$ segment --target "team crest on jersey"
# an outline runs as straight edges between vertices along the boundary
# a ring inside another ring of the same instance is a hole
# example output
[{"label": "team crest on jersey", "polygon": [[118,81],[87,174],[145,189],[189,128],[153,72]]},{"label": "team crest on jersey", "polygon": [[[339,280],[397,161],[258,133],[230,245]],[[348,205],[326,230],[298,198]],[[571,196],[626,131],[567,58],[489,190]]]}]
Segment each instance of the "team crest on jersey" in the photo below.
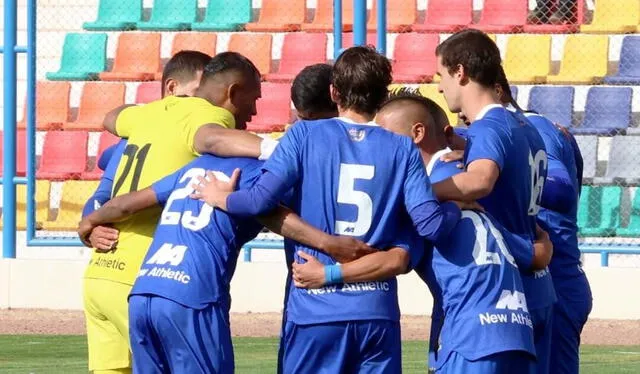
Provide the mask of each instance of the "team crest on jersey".
[{"label": "team crest on jersey", "polygon": [[352,128],[348,130],[349,134],[349,135],[352,140],[358,142],[362,141],[365,137],[365,130],[361,130],[354,128]]}]

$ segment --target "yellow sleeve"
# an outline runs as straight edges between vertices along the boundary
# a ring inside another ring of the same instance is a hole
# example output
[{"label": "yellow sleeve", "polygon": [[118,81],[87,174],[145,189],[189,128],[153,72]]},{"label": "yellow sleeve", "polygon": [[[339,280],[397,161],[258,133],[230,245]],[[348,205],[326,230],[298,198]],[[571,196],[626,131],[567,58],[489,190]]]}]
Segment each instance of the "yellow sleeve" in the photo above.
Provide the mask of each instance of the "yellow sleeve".
[{"label": "yellow sleeve", "polygon": [[137,125],[143,124],[147,121],[141,120],[145,117],[140,114],[144,112],[144,106],[132,106],[126,108],[119,113],[116,120],[116,131],[118,136],[124,138],[129,138],[133,130]]},{"label": "yellow sleeve", "polygon": [[190,151],[195,155],[199,156],[199,154],[194,147],[194,142],[196,133],[200,127],[209,124],[219,125],[226,128],[231,129],[235,129],[235,120],[232,114],[224,108],[218,107],[209,104],[195,106],[186,119],[182,134],[185,143]]}]

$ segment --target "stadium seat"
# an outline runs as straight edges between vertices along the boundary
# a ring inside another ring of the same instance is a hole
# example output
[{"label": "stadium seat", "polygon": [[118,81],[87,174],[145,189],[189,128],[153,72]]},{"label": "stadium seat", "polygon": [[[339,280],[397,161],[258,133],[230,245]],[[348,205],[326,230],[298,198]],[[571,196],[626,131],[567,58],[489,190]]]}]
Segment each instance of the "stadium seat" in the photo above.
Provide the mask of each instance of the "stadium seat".
[{"label": "stadium seat", "polygon": [[267,33],[233,33],[229,39],[228,50],[240,53],[250,59],[258,69],[262,76],[266,75],[271,71],[272,57],[272,35]]},{"label": "stadium seat", "polygon": [[142,82],[137,88],[136,93],[135,104],[145,104],[157,100],[161,99],[161,87],[162,83],[159,81],[154,81],[150,82]]},{"label": "stadium seat", "polygon": [[78,179],[85,170],[87,166],[87,155],[88,133],[83,131],[63,132],[51,131],[46,133],[44,143],[40,166],[36,173],[37,179],[51,179],[55,180],[74,179]]},{"label": "stadium seat", "polygon": [[103,121],[106,114],[111,110],[124,104],[125,96],[125,85],[122,83],[89,82],[84,85],[80,102],[77,119],[72,122],[67,122],[63,125],[65,130],[78,130],[103,131]]},{"label": "stadium seat", "polygon": [[581,151],[583,159],[583,183],[588,184],[592,183],[593,180],[596,175],[597,167],[597,157],[598,137],[594,136],[576,135],[575,138],[578,145]]},{"label": "stadium seat", "polygon": [[518,91],[519,93],[518,87],[514,85],[510,85],[510,89],[511,93],[513,99],[517,101],[518,95]]},{"label": "stadium seat", "polygon": [[95,22],[85,22],[82,27],[86,30],[98,31],[117,30],[131,30],[135,29],[136,23],[142,20],[143,0],[100,0],[97,18]]},{"label": "stadium seat", "polygon": [[602,34],[625,33],[631,33],[636,32],[637,28],[640,23],[640,1],[636,0],[598,0],[594,11],[593,20],[591,24],[582,25],[580,31],[584,33],[597,33]]},{"label": "stadium seat", "polygon": [[216,53],[217,41],[217,34],[204,32],[184,32],[182,33],[176,33],[173,37],[171,54],[172,56],[183,50],[190,50],[199,51],[213,57]]},{"label": "stadium seat", "polygon": [[258,21],[245,24],[246,31],[271,32],[285,32],[300,31],[301,25],[305,22],[306,10],[306,0],[263,0]]},{"label": "stadium seat", "polygon": [[62,81],[85,80],[94,80],[98,78],[98,74],[107,68],[106,50],[107,42],[107,34],[103,33],[68,33],[65,37],[60,67],[58,71],[45,73],[48,80]]},{"label": "stadium seat", "polygon": [[508,39],[504,64],[505,72],[510,83],[531,83],[535,82],[539,83],[543,82],[550,73],[551,49],[551,35],[512,35]]},{"label": "stadium seat", "polygon": [[[70,114],[69,102],[71,86],[69,82],[57,82],[39,81],[36,85],[36,94],[35,117],[37,130],[53,130],[60,129],[65,122],[69,120]],[[26,129],[26,120],[27,106],[25,102],[22,120],[16,124],[19,129]]]},{"label": "stadium seat", "polygon": [[575,90],[573,86],[535,86],[531,88],[528,103],[528,109],[536,112],[545,116],[554,122],[567,127],[571,127],[573,120],[573,105]]},{"label": "stadium seat", "polygon": [[79,179],[88,180],[99,180],[103,174],[103,170],[97,167],[98,160],[99,160],[105,150],[109,147],[117,143],[122,139],[106,131],[101,133],[98,146],[98,151],[95,160],[96,161],[92,163],[89,159],[89,165],[87,169],[88,171],[83,172]]},{"label": "stadium seat", "polygon": [[634,136],[614,136],[610,147],[609,158],[604,178],[596,178],[595,182],[599,184],[604,184],[623,183],[629,185],[636,185],[640,184],[640,168],[637,167],[637,160],[640,159],[640,137]]},{"label": "stadium seat", "polygon": [[[311,23],[304,23],[300,26],[302,31],[311,32],[333,32],[333,4],[334,0],[318,0],[317,2],[314,19]],[[352,31],[353,23],[353,1],[342,1],[342,16],[343,26],[342,28],[343,32],[348,32]]]},{"label": "stadium seat", "polygon": [[[43,180],[36,180],[35,187],[35,227],[37,230],[42,229],[43,222],[44,222],[48,219],[49,211],[50,182]],[[19,230],[25,230],[27,221],[27,185],[16,185],[16,228]]]},{"label": "stadium seat", "polygon": [[109,81],[138,81],[153,80],[156,73],[162,70],[162,64],[160,58],[161,35],[158,33],[122,33],[119,37],[112,71],[100,73],[99,79]]},{"label": "stadium seat", "polygon": [[437,62],[434,51],[439,43],[439,35],[435,34],[409,33],[398,34],[395,43],[393,62],[393,81],[401,83],[427,83],[431,82],[433,77],[436,72]]},{"label": "stadium seat", "polygon": [[585,186],[582,190],[579,207],[578,222],[579,229],[582,236],[614,236],[617,228],[620,222],[620,207],[622,195],[622,187],[618,186]]},{"label": "stadium seat", "polygon": [[594,84],[600,82],[603,77],[607,75],[608,61],[609,40],[608,36],[582,35],[569,35],[566,40],[559,73],[556,75],[551,75],[547,76],[547,83],[562,84]]},{"label": "stadium seat", "polygon": [[[16,176],[24,176],[26,173],[26,132],[23,130],[17,130],[16,133]],[[0,176],[4,175],[3,174],[3,159],[4,155],[3,146],[4,132],[0,130]]]},{"label": "stadium seat", "polygon": [[285,125],[289,123],[291,118],[291,103],[290,99],[291,91],[291,85],[286,83],[275,83],[265,82],[262,85],[263,96],[257,101],[257,114],[247,125],[247,130],[260,133],[277,132],[283,132]]},{"label": "stadium seat", "polygon": [[201,22],[192,23],[192,30],[203,31],[237,31],[242,30],[245,24],[251,21],[252,5],[252,0],[210,0],[207,5],[205,17]]},{"label": "stadium seat", "polygon": [[191,24],[196,21],[197,13],[197,0],[154,0],[151,16],[148,21],[141,21],[137,23],[137,29],[142,30],[151,31],[155,30],[160,31],[178,31],[191,29]]},{"label": "stadium seat", "polygon": [[477,24],[473,24],[468,26],[487,32],[496,33],[512,33],[520,31],[526,22],[528,13],[528,4],[527,0],[485,0],[480,19]]},{"label": "stadium seat", "polygon": [[627,129],[631,122],[631,102],[633,90],[629,87],[591,87],[588,92],[585,107],[585,117],[580,127],[572,128],[571,131],[576,134],[612,135],[621,134]]},{"label": "stadium seat", "polygon": [[441,33],[454,33],[465,28],[472,23],[473,9],[473,0],[429,0],[427,4],[426,16],[423,24],[416,24],[412,26],[412,30],[418,32]]},{"label": "stadium seat", "polygon": [[82,215],[82,211],[86,202],[93,194],[97,188],[99,182],[95,181],[65,181],[62,187],[62,195],[56,219],[53,221],[44,221],[43,226],[44,230],[59,231],[75,231]]},{"label": "stadium seat", "polygon": [[[411,27],[417,21],[417,9],[416,0],[389,0],[387,3],[387,32],[398,33],[411,31]],[[367,29],[370,31],[376,31],[378,27],[377,24],[377,1],[373,1],[373,8],[367,24]]]},{"label": "stadium seat", "polygon": [[640,237],[640,189],[636,189],[634,197],[632,201],[630,212],[629,222],[627,227],[619,228],[616,229],[616,236],[629,237]]},{"label": "stadium seat", "polygon": [[[353,33],[342,33],[342,45],[343,49],[349,48],[353,46],[354,46],[354,37]],[[377,46],[377,34],[375,33],[367,33],[365,41],[366,45]]]},{"label": "stadium seat", "polygon": [[618,66],[618,71],[616,75],[610,76],[604,78],[604,83],[608,84],[623,85],[640,85],[640,36],[625,36],[622,43],[619,65]]},{"label": "stadium seat", "polygon": [[419,86],[419,90],[422,95],[432,100],[438,104],[444,110],[446,114],[450,124],[454,126],[458,124],[459,120],[458,115],[449,111],[448,106],[444,97],[438,90],[437,84],[424,84]]},{"label": "stadium seat", "polygon": [[326,34],[314,33],[290,33],[285,35],[279,67],[277,73],[273,73],[266,76],[267,80],[277,82],[287,82],[292,81],[297,74],[305,67],[312,64],[325,62],[326,58],[327,38]]}]

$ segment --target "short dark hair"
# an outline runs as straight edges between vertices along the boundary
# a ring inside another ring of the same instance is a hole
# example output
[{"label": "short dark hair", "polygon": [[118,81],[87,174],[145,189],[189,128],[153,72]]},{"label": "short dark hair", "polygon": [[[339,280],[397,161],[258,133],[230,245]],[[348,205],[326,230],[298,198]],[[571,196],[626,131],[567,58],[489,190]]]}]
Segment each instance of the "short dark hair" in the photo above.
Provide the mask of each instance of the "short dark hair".
[{"label": "short dark hair", "polygon": [[161,90],[163,96],[164,96],[166,83],[169,79],[175,79],[181,82],[193,79],[199,71],[203,71],[208,62],[211,60],[211,56],[198,51],[188,50],[182,50],[174,55],[166,64],[163,70]]},{"label": "short dark hair", "polygon": [[500,52],[495,42],[488,37],[488,35],[481,31],[473,29],[467,29],[457,32],[437,46],[436,51],[436,55],[441,57],[442,65],[447,68],[450,74],[454,73],[459,65],[463,67],[466,75],[472,80],[485,87],[495,88],[496,78],[501,62]]},{"label": "short dark hair", "polygon": [[352,109],[358,112],[372,114],[376,112],[387,98],[389,85],[392,81],[392,68],[388,59],[375,51],[372,47],[356,46],[347,49],[339,56],[334,65],[332,73],[332,84],[337,95],[338,105],[345,109]]},{"label": "short dark hair", "polygon": [[443,128],[449,124],[447,115],[443,108],[431,99],[422,95],[418,89],[407,87],[403,87],[390,91],[388,100],[383,104],[381,108],[386,106],[395,102],[409,101],[423,106],[433,119],[436,125]]},{"label": "short dark hair", "polygon": [[512,94],[510,85],[506,76],[506,74],[502,66],[500,66],[496,78],[496,85],[499,85],[502,91],[503,97],[500,98],[502,102],[511,104],[515,108],[520,111],[523,111],[521,107],[517,103]]},{"label": "short dark hair", "polygon": [[219,74],[233,71],[242,73],[249,76],[253,76],[258,80],[260,80],[260,75],[259,71],[250,59],[237,52],[222,52],[211,58],[204,68],[203,77],[203,81],[211,78]]},{"label": "short dark hair", "polygon": [[332,69],[331,65],[324,63],[320,63],[305,67],[295,78],[291,87],[291,97],[295,107],[298,112],[308,115],[314,113],[336,112],[338,106],[331,100],[330,89]]}]

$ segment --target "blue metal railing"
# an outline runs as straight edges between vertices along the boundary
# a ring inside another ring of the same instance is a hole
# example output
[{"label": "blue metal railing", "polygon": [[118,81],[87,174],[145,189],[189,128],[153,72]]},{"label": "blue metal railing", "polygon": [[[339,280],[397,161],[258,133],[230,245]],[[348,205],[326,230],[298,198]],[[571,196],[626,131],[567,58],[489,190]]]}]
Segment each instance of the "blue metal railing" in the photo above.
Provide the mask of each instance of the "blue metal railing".
[{"label": "blue metal railing", "polygon": [[[367,34],[367,0],[345,0],[345,1],[354,1],[353,38],[354,45],[365,45]],[[342,16],[342,0],[334,0],[333,6],[334,12],[333,46],[334,56],[334,60],[337,59],[343,49],[342,42],[343,17]],[[386,38],[387,34],[386,29],[386,0],[375,0],[377,8],[377,49],[379,53],[386,55]]]}]

